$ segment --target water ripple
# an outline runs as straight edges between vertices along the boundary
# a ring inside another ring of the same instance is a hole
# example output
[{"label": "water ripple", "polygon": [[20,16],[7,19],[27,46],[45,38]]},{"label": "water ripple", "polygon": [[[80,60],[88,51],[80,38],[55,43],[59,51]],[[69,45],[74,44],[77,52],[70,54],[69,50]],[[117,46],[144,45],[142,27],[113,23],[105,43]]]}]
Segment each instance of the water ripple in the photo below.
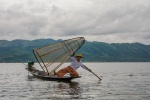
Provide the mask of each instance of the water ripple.
[{"label": "water ripple", "polygon": [[[82,78],[73,80],[74,81],[68,82],[67,82],[44,81],[39,79],[37,79],[30,75],[28,77],[28,74],[22,65],[23,64],[2,64],[1,62],[0,66],[1,70],[0,71],[0,100],[60,100],[68,100],[72,99],[87,100],[121,100],[119,99],[126,100],[149,100],[150,98],[150,68],[143,63],[142,64],[132,63],[124,63],[120,65],[120,63],[93,63],[94,68],[92,67],[91,69],[100,76],[103,76],[101,81],[100,81],[92,74],[86,71],[81,69],[77,71],[82,75]],[[90,65],[92,63],[87,63],[87,65],[89,64]]]}]

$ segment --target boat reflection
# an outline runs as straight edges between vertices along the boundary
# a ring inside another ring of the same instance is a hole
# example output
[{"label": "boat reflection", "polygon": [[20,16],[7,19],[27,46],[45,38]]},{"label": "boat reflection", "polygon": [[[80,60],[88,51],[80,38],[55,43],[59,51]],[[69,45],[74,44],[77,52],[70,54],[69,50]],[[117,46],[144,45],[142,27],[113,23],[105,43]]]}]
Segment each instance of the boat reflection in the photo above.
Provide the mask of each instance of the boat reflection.
[{"label": "boat reflection", "polygon": [[82,88],[80,87],[80,83],[76,82],[71,82],[73,81],[66,83],[60,83],[58,84],[57,89],[61,91],[58,92],[57,90],[57,94],[61,95],[61,96],[73,99],[81,98],[80,97],[82,94]]}]

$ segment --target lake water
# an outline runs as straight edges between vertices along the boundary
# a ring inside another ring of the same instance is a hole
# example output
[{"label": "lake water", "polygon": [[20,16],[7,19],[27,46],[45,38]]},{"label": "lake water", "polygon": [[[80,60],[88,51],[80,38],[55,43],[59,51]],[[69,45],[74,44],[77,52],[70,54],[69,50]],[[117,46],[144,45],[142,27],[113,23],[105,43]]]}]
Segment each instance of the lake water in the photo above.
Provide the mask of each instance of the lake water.
[{"label": "lake water", "polygon": [[[72,99],[87,100],[150,100],[150,63],[86,63],[84,64],[94,71],[97,75],[102,77],[101,81],[91,73],[81,68],[77,70],[82,77],[78,79],[75,79],[70,82],[45,81],[35,78],[33,78],[31,74],[28,78],[28,73],[25,69],[24,65],[20,63],[1,63],[0,66],[0,100],[68,100]],[[67,67],[68,64],[63,65]],[[36,66],[38,66],[37,63]]]}]

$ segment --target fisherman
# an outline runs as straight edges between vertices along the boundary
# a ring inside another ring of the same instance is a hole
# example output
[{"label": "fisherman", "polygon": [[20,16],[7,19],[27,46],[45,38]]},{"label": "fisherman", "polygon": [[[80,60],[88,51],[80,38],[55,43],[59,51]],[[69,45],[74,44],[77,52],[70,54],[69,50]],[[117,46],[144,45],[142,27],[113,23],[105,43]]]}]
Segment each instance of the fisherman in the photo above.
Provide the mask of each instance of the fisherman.
[{"label": "fisherman", "polygon": [[[90,71],[92,70],[88,70],[85,66],[84,68],[84,65],[81,61],[82,58],[85,58],[81,55],[83,54],[79,54],[74,57],[72,57],[70,58],[71,64],[69,66],[62,69],[57,72],[57,74],[54,70],[54,74],[58,76],[58,78],[62,78],[66,73],[70,73],[70,76],[75,77],[79,77],[79,75],[76,70],[81,66],[82,68],[86,70]],[[74,56],[74,52],[73,55],[71,56]]]},{"label": "fisherman", "polygon": [[31,71],[33,70],[33,67],[34,63],[35,62],[32,61],[28,62],[28,70]]}]

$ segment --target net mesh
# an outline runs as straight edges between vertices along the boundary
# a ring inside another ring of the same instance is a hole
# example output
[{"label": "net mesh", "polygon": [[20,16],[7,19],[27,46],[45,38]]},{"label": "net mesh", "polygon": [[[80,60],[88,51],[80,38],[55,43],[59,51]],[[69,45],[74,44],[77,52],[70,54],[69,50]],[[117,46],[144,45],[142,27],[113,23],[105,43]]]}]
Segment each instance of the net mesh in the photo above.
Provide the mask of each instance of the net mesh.
[{"label": "net mesh", "polygon": [[84,37],[77,37],[79,38],[68,39],[70,40],[65,40],[61,42],[53,44],[39,48],[35,49],[33,49],[33,52],[35,56],[43,70],[44,71],[50,74],[52,74],[54,70],[58,69],[61,65],[69,59],[73,53],[74,51],[74,53],[78,51],[81,48],[85,41]]}]

